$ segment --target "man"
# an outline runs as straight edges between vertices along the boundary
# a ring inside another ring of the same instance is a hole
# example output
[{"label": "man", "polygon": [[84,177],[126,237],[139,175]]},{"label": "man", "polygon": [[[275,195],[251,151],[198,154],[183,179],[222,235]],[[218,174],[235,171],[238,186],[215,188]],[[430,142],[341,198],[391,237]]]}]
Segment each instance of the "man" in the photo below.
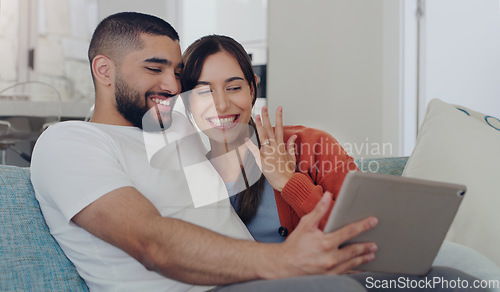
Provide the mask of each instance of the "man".
[{"label": "man", "polygon": [[[66,122],[51,127],[39,139],[34,151],[32,163],[32,181],[42,210],[51,232],[92,290],[163,291],[199,291],[208,289],[212,286],[243,282],[247,283],[216,288],[222,291],[281,290],[295,291],[320,290],[334,286],[343,291],[363,290],[363,286],[348,277],[332,276],[296,277],[307,275],[342,274],[374,258],[375,243],[355,244],[339,248],[343,242],[375,226],[378,221],[373,217],[350,225],[335,233],[325,234],[318,229],[319,220],[327,213],[331,198],[327,193],[313,211],[302,219],[299,225],[283,244],[264,244],[251,241],[248,233],[226,200],[203,207],[194,208],[187,180],[200,178],[187,177],[178,164],[181,159],[174,151],[164,152],[159,165],[152,166],[142,128],[144,116],[148,120],[160,118],[159,125],[166,131],[150,133],[159,137],[185,136],[187,123],[178,115],[172,114],[174,98],[181,90],[179,80],[182,68],[182,60],[177,33],[169,24],[153,16],[136,13],[118,13],[103,20],[96,29],[89,48],[89,57],[96,91],[95,111],[90,123],[80,122]],[[185,144],[175,137],[172,150],[183,150]],[[207,192],[221,191],[216,183],[207,188]]]}]

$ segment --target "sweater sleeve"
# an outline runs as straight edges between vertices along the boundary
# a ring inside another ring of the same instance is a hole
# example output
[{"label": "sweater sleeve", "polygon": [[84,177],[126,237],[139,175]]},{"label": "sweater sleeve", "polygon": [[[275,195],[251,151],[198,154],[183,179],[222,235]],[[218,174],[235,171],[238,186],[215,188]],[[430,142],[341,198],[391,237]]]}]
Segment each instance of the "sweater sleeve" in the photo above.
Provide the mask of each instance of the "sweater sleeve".
[{"label": "sweater sleeve", "polygon": [[[285,136],[297,135],[296,146],[296,172],[291,179],[287,182],[280,195],[300,218],[312,211],[321,198],[324,192],[328,191],[332,193],[334,202],[337,197],[342,184],[345,177],[349,171],[358,170],[352,157],[350,157],[337,140],[326,132],[314,129],[301,127],[287,127]],[[330,211],[320,222],[320,229],[324,228]]]}]

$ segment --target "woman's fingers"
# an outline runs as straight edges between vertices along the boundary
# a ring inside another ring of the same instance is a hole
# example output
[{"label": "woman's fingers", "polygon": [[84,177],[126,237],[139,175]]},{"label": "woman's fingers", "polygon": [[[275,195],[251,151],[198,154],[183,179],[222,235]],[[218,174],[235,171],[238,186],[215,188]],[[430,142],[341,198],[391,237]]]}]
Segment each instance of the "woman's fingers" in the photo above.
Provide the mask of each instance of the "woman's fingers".
[{"label": "woman's fingers", "polygon": [[293,135],[288,139],[287,144],[287,150],[290,160],[291,158],[294,162],[296,160],[295,155],[295,142],[297,138],[297,135]]},{"label": "woman's fingers", "polygon": [[281,106],[279,106],[276,111],[276,117],[275,136],[277,140],[277,143],[280,144],[284,142],[283,137],[284,133],[283,118],[283,110]]},{"label": "woman's fingers", "polygon": [[256,120],[255,122],[257,130],[257,134],[259,138],[261,146],[267,141],[267,137],[265,133],[265,131],[262,124],[262,119],[260,115],[258,115],[256,116]]},{"label": "woman's fingers", "polygon": [[286,164],[289,169],[289,171],[295,171],[296,167],[296,159],[295,155],[296,151],[295,146],[295,142],[297,138],[297,135],[293,135],[288,139],[287,144],[287,151],[288,159],[286,163]]},{"label": "woman's fingers", "polygon": [[281,191],[294,174],[296,166],[295,151],[289,149],[294,149],[296,136],[288,140],[288,145],[283,142],[284,130],[282,115],[282,107],[279,107],[276,112],[276,128],[273,129],[270,121],[267,107],[263,107],[261,116],[256,116],[256,125],[261,145],[260,153],[262,172],[268,181],[275,190]]},{"label": "woman's fingers", "polygon": [[267,106],[264,106],[262,109],[262,124],[268,139],[272,142],[277,140],[274,134],[270,120]]}]

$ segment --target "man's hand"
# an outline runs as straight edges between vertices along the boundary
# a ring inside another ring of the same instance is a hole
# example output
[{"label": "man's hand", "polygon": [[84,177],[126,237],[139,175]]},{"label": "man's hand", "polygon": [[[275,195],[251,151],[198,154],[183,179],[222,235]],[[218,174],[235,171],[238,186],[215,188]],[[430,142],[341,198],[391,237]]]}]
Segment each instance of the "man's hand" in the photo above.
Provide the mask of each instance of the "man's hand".
[{"label": "man's hand", "polygon": [[344,274],[360,265],[368,262],[374,259],[377,248],[376,243],[360,243],[339,247],[346,241],[376,226],[378,220],[374,217],[370,217],[360,221],[348,225],[332,233],[325,233],[318,228],[319,223],[328,210],[332,200],[331,194],[327,192],[312,212],[302,218],[296,229],[292,232],[283,245],[283,252],[281,260],[283,264],[283,269],[275,271],[282,274],[275,275],[277,278],[313,274]]}]

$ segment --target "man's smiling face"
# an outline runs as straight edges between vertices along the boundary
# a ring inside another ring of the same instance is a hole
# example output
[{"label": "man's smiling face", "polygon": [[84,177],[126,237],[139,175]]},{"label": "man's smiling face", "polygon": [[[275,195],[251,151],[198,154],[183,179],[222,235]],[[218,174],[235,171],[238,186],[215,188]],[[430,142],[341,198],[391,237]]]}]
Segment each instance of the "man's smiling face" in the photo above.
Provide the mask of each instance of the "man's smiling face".
[{"label": "man's smiling face", "polygon": [[172,110],[176,97],[180,92],[181,87],[180,82],[180,76],[182,68],[182,60],[179,42],[173,40],[166,36],[160,36],[145,34],[141,34],[142,48],[131,52],[124,56],[117,68],[115,79],[115,92],[116,108],[125,119],[133,126],[143,129],[143,118],[150,108],[154,108],[154,112],[156,117],[161,120],[164,129],[168,128],[171,124],[172,120]]}]

